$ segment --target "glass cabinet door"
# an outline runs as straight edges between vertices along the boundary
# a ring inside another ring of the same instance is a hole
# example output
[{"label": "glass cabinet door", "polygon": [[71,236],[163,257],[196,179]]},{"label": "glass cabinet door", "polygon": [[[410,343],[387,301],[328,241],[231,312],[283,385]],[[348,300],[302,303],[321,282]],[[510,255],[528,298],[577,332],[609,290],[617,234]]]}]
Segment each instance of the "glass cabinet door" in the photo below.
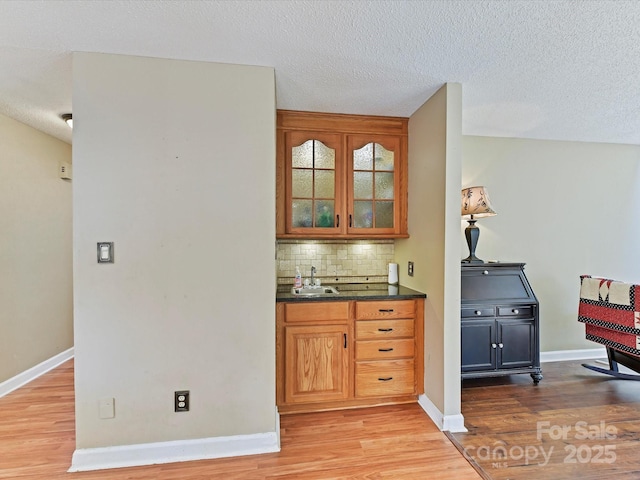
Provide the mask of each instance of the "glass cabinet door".
[{"label": "glass cabinet door", "polygon": [[339,232],[345,225],[340,225],[341,217],[344,222],[341,188],[343,184],[341,180],[342,172],[341,139],[340,135],[299,132],[288,132],[286,136],[287,176],[287,203],[290,207],[287,218],[287,231],[291,233],[306,233],[312,231],[329,234]]},{"label": "glass cabinet door", "polygon": [[348,232],[361,233],[366,231],[373,233],[393,233],[397,225],[399,203],[397,197],[399,177],[398,168],[398,155],[400,148],[400,143],[397,137],[350,136],[348,140],[349,164],[349,199]]}]

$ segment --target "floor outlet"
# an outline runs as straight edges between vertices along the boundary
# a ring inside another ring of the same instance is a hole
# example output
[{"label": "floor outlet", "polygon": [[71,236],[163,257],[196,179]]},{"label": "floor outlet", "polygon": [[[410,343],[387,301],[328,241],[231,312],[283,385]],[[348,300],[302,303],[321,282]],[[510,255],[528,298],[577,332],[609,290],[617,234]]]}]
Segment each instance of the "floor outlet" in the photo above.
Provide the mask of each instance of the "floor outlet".
[{"label": "floor outlet", "polygon": [[189,402],[190,392],[185,390],[186,391],[174,391],[174,408],[175,412],[185,412],[189,411]]}]

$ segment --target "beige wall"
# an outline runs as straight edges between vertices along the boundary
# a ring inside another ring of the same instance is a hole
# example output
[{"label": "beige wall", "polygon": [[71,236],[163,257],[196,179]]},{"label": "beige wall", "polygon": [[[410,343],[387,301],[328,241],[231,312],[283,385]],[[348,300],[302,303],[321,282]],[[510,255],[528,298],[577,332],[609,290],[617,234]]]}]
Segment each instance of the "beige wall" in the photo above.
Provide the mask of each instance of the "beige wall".
[{"label": "beige wall", "polygon": [[71,162],[71,146],[0,114],[0,383],[68,349],[73,346],[72,275],[72,209],[71,182],[59,178],[58,167],[60,161]]},{"label": "beige wall", "polygon": [[[576,321],[579,289],[579,274],[589,274],[632,282],[640,282],[640,250],[638,246],[640,223],[636,220],[640,197],[640,147],[606,144],[531,140],[465,136],[463,140],[463,187],[481,184],[488,187],[497,216],[478,220],[480,237],[476,254],[485,260],[526,262],[525,271],[540,302],[541,352],[590,348],[598,348],[597,344],[584,340],[584,326]],[[468,255],[468,249],[463,237],[460,250],[461,259]],[[468,224],[461,221],[462,230]]]},{"label": "beige wall", "polygon": [[[275,388],[275,314],[273,294],[275,290],[275,98],[274,71],[270,68],[81,53],[74,55],[74,256],[77,449],[259,433],[276,431]],[[115,264],[99,265],[96,261],[96,241],[115,241]],[[173,413],[174,390],[191,390],[191,412]],[[99,399],[115,397],[115,419],[99,419]]]},{"label": "beige wall", "polygon": [[[425,394],[444,416],[460,414],[460,342],[459,319],[460,297],[459,220],[459,202],[461,159],[461,85],[448,83],[411,116],[409,123],[409,226],[410,239],[396,241],[396,259],[400,265],[400,284],[428,293],[425,308]],[[405,273],[408,260],[414,261],[415,275],[409,278]]]}]

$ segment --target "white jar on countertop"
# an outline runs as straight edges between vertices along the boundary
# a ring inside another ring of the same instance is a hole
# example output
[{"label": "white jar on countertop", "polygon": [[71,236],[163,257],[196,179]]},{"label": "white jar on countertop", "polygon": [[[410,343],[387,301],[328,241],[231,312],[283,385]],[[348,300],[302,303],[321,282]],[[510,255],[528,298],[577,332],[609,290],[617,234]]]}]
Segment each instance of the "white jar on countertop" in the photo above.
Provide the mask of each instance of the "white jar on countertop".
[{"label": "white jar on countertop", "polygon": [[388,283],[392,285],[396,285],[399,283],[398,270],[398,264],[396,263],[389,263],[388,266]]}]

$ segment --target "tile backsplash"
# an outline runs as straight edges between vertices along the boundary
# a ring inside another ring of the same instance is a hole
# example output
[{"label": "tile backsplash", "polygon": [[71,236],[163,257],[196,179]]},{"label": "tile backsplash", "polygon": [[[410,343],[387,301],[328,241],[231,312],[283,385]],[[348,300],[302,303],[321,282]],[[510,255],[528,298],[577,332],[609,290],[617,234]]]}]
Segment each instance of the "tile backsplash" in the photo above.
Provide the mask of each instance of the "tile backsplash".
[{"label": "tile backsplash", "polygon": [[277,245],[277,270],[278,284],[292,284],[297,265],[300,269],[303,279],[309,278],[311,267],[316,267],[316,277],[320,279],[325,283],[366,283],[387,282],[388,264],[394,261],[394,240],[317,240],[313,241],[305,240],[278,240]]}]

